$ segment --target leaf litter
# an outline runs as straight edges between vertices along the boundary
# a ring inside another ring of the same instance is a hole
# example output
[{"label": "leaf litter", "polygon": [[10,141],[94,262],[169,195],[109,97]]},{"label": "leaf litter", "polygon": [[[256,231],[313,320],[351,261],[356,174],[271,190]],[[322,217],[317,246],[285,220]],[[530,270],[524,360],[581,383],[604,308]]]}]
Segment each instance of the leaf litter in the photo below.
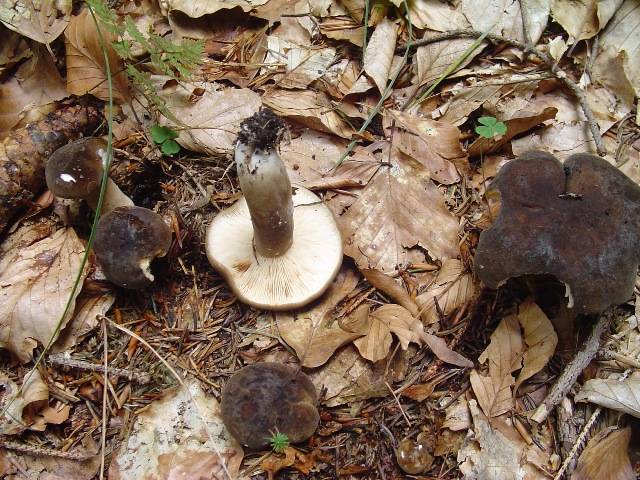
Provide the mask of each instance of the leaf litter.
[{"label": "leaf litter", "polygon": [[[86,217],[76,216],[72,227],[41,228],[32,216],[57,218],[46,206],[30,210],[6,235],[0,253],[0,289],[8,299],[0,323],[0,343],[14,363],[0,363],[4,389],[0,397],[11,442],[0,443],[0,472],[12,474],[21,468],[45,477],[57,468],[69,478],[92,478],[99,466],[97,449],[104,426],[110,477],[116,478],[139,457],[149,462],[135,467],[157,478],[227,478],[264,472],[271,477],[304,478],[365,472],[386,477],[400,474],[397,443],[421,445],[435,460],[424,467],[426,475],[446,471],[449,478],[549,478],[560,468],[549,425],[533,426],[525,413],[542,397],[555,367],[557,317],[544,298],[526,298],[511,284],[496,295],[481,288],[471,270],[479,232],[491,224],[494,215],[485,198],[486,187],[502,165],[533,146],[565,158],[572,152],[597,150],[593,121],[608,150],[607,159],[635,179],[640,160],[637,119],[637,41],[629,33],[638,25],[634,2],[496,2],[375,2],[366,16],[364,2],[235,1],[231,2],[160,2],[160,9],[122,6],[116,12],[131,15],[139,29],[177,40],[210,34],[202,67],[188,81],[169,75],[140,49],[137,66],[153,83],[153,92],[129,81],[117,49],[106,46],[116,102],[134,101],[115,110],[119,146],[111,174],[136,203],[154,208],[170,220],[175,239],[170,255],[157,266],[155,286],[143,294],[116,291],[106,283],[91,255],[66,318],[58,324],[87,243]],[[316,191],[337,216],[348,258],[329,291],[312,305],[292,312],[266,313],[241,305],[202,255],[203,231],[217,212],[240,198],[230,157],[241,122],[266,105],[285,119],[288,128],[280,150],[292,181]],[[7,132],[43,117],[69,95],[108,99],[103,51],[87,8],[71,12],[61,5],[58,12],[39,10],[41,33],[23,23],[21,33],[45,45],[28,54],[14,42],[1,51],[0,127]],[[320,393],[320,428],[308,443],[262,459],[244,455],[219,422],[216,399],[230,374],[243,365],[274,359],[302,366]],[[635,317],[627,317],[607,341],[596,372],[571,399],[580,410],[586,402],[637,417],[637,374],[623,368],[638,369]],[[614,430],[609,418],[596,419],[600,430],[579,458],[575,479],[604,464],[596,459],[615,442],[619,455],[602,468],[628,475],[628,429]],[[433,37],[462,29],[486,31],[552,51],[552,58],[585,92],[577,102],[547,68],[511,44],[489,37],[474,52],[466,52],[475,38],[451,36],[429,43]],[[180,150],[161,151],[148,131],[155,124],[176,132]],[[56,362],[33,371],[34,357],[58,334]],[[429,84],[443,80],[436,91],[417,106],[410,104]],[[193,379],[176,392],[169,366]],[[15,456],[41,433],[37,455]],[[400,56],[412,38],[426,42],[411,50],[406,65]],[[440,77],[466,53],[471,53],[447,78]],[[106,382],[102,365],[105,346],[110,373]],[[341,442],[334,459],[321,453]],[[177,444],[196,446],[194,451],[174,450]],[[491,128],[491,135],[477,134],[479,125]],[[151,384],[141,382],[140,372],[151,374]],[[83,211],[67,204],[71,217]],[[582,111],[585,101],[595,121]],[[229,25],[218,29],[223,14]],[[391,96],[375,107],[388,89]]]}]

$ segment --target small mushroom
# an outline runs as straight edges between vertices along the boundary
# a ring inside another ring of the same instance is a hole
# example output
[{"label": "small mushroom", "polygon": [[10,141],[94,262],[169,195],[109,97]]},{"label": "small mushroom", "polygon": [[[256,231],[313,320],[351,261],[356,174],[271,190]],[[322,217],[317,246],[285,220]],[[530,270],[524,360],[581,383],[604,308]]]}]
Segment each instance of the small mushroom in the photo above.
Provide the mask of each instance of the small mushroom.
[{"label": "small mushroom", "polygon": [[[86,137],[70,143],[56,150],[50,157],[46,165],[45,172],[47,186],[55,196],[68,199],[84,199],[94,211],[98,202],[102,177],[107,160],[107,141],[99,137]],[[108,178],[102,209],[103,214],[121,206],[133,206],[132,200],[122,192],[112,180]]]},{"label": "small mushroom", "polygon": [[272,435],[277,432],[285,433],[291,443],[299,443],[309,438],[315,431],[319,422],[319,414],[317,408],[317,396],[315,388],[309,377],[299,370],[280,363],[257,363],[243,368],[232,375],[223,389],[221,403],[221,412],[225,426],[240,443],[252,449],[259,449],[267,446]]},{"label": "small mushroom", "polygon": [[269,110],[264,109],[242,123],[235,150],[235,158],[239,181],[244,197],[229,208],[217,215],[207,231],[206,250],[209,261],[225,278],[240,300],[257,307],[274,310],[284,310],[299,307],[319,297],[327,288],[339,269],[342,259],[342,243],[340,233],[332,213],[314,193],[302,187],[291,185],[284,165],[276,149],[284,129],[283,121]]},{"label": "small mushroom", "polygon": [[490,288],[496,288],[509,278],[531,275],[552,275],[565,284],[569,294],[569,306],[578,314],[603,312],[609,307],[622,304],[632,295],[640,258],[640,187],[612,165],[597,156],[586,154],[571,155],[562,165],[554,156],[534,150],[504,165],[491,186],[500,192],[501,208],[495,223],[481,234],[475,258],[475,270],[481,280]]},{"label": "small mushroom", "polygon": [[150,264],[154,258],[165,256],[171,246],[171,231],[159,215],[148,209],[135,206],[126,206],[117,208],[102,216],[96,229],[94,248],[97,259],[107,279],[117,285],[131,289],[139,289],[147,286],[155,279],[150,270]]}]

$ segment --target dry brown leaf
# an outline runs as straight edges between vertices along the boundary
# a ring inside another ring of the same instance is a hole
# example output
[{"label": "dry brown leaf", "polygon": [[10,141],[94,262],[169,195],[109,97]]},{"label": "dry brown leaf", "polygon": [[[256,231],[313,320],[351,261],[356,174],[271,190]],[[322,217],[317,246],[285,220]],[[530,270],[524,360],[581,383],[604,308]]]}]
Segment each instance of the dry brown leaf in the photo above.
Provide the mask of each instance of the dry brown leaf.
[{"label": "dry brown leaf", "polygon": [[[54,335],[58,334],[56,327],[61,318],[80,267],[85,248],[71,228],[58,230],[50,237],[24,247],[6,251],[0,260],[0,347],[10,350],[23,362],[30,361],[33,349],[39,342],[44,345],[48,345]],[[71,300],[71,308],[62,322],[63,329],[73,314],[73,306],[80,289]],[[86,274],[86,268],[81,277],[81,281]]]},{"label": "dry brown leaf", "polygon": [[[278,329],[283,340],[295,350],[302,366],[312,368],[317,367],[325,363],[339,347],[362,335],[358,332],[344,330],[332,314],[334,309],[343,298],[355,289],[358,282],[358,277],[352,268],[343,266],[326,293],[316,302],[304,310],[295,312],[277,312],[276,317]],[[356,317],[351,320],[356,322],[363,313],[366,318],[366,312],[357,312]]]},{"label": "dry brown leaf", "polygon": [[362,269],[361,272],[370,284],[382,292],[389,296],[403,307],[409,311],[414,317],[418,317],[418,306],[415,301],[403,287],[391,277],[377,270],[371,269]]},{"label": "dry brown leaf", "polygon": [[561,25],[570,36],[570,43],[591,38],[597,34],[607,23],[613,14],[622,4],[623,0],[607,0],[603,1],[595,0],[585,0],[577,2],[572,0],[554,0],[551,11],[555,21]]},{"label": "dry brown leaf", "polygon": [[514,396],[520,385],[527,379],[539,372],[546,365],[553,355],[558,341],[557,335],[550,321],[541,309],[530,298],[519,306],[517,316],[524,333],[524,341],[526,345],[523,357],[523,367],[518,376],[513,390]]},{"label": "dry brown leaf", "polygon": [[445,104],[438,109],[435,113],[442,115],[439,119],[443,122],[458,126],[462,124],[468,120],[469,115],[483,105],[484,103],[498,95],[502,87],[499,85],[487,85],[481,83],[478,85],[468,85],[460,84],[453,87],[450,92],[454,95]]},{"label": "dry brown leaf", "polygon": [[[426,84],[430,84],[440,78],[449,67],[459,61],[460,55],[464,52],[474,43],[475,39],[452,39],[444,41],[434,42],[418,48],[416,52],[416,77],[415,82],[421,85]],[[472,62],[477,55],[482,51],[486,44],[482,43],[461,63],[458,69],[463,68]],[[427,30],[422,38],[429,38],[437,34]]]},{"label": "dry brown leaf", "polygon": [[458,256],[458,221],[446,208],[442,195],[429,179],[428,173],[425,168],[391,146],[391,166],[382,168],[370,182],[356,201],[339,220],[339,225],[342,230],[345,253],[354,259],[360,269],[373,268],[384,272],[392,272],[398,266],[408,262],[410,249],[416,246],[426,249],[434,259],[452,258]]},{"label": "dry brown leaf", "polygon": [[338,18],[324,18],[320,24],[320,32],[327,37],[336,40],[346,40],[358,47],[363,47],[364,29],[361,22],[357,22],[347,17],[340,17]]},{"label": "dry brown leaf", "polygon": [[368,43],[364,56],[364,70],[369,77],[373,80],[382,95],[390,78],[397,36],[397,25],[386,18],[377,25]]},{"label": "dry brown leaf", "polygon": [[517,135],[525,132],[546,121],[554,118],[558,110],[553,107],[548,107],[538,114],[528,115],[523,112],[516,118],[512,118],[504,122],[507,128],[506,132],[503,136],[489,138],[481,137],[477,138],[468,148],[468,155],[473,156],[494,152],[504,145]]},{"label": "dry brown leaf", "polygon": [[9,2],[3,2],[0,6],[0,21],[6,26],[22,35],[44,44],[50,44],[62,33],[68,24],[72,6],[71,0],[56,1],[46,0],[18,0]]},{"label": "dry brown leaf", "polygon": [[484,32],[489,31],[508,38],[520,41],[525,41],[523,29],[522,16],[519,1],[503,0],[462,0],[461,7],[462,12],[475,30]]},{"label": "dry brown leaf", "polygon": [[489,345],[480,356],[478,360],[481,364],[488,363],[488,376],[482,375],[475,370],[471,372],[470,381],[478,402],[486,416],[490,418],[498,416],[510,410],[513,406],[513,401],[511,389],[515,382],[512,372],[521,368],[523,347],[522,340],[518,318],[514,315],[503,318],[491,337],[491,341]]},{"label": "dry brown leaf", "polygon": [[458,463],[465,480],[512,480],[516,479],[531,480],[544,480],[549,478],[545,470],[550,471],[551,436],[547,430],[543,431],[537,441],[542,444],[543,450],[536,444],[528,445],[505,416],[489,419],[480,410],[475,400],[470,400],[469,408],[473,422],[474,435],[470,441],[464,443],[457,456]]},{"label": "dry brown leaf", "polygon": [[571,480],[595,480],[599,479],[616,480],[632,480],[636,479],[629,457],[628,451],[632,432],[630,427],[619,429],[612,427],[601,431],[590,439],[580,456],[575,470],[571,476]]},{"label": "dry brown leaf", "polygon": [[402,348],[406,350],[411,342],[420,344],[423,330],[422,324],[417,318],[413,317],[409,311],[400,305],[388,304],[382,306],[369,314],[366,334],[353,342],[362,356],[372,362],[376,362],[385,358],[389,352],[392,341],[392,333],[397,337]]},{"label": "dry brown leaf", "polygon": [[68,96],[64,80],[59,73],[55,65],[53,58],[43,45],[34,44],[31,49],[32,57],[17,68],[16,73],[0,85],[0,138],[2,138],[28,114],[28,121],[37,121],[54,107],[54,103]]},{"label": "dry brown leaf", "polygon": [[453,431],[459,431],[471,428],[472,422],[469,407],[467,400],[464,396],[460,396],[456,401],[445,410],[446,415],[442,428],[447,428]]},{"label": "dry brown leaf", "polygon": [[159,2],[164,16],[168,15],[168,13],[175,10],[179,11],[192,18],[199,18],[205,15],[215,13],[220,10],[232,9],[239,6],[244,12],[248,12],[254,8],[265,4],[269,0],[164,0]]},{"label": "dry brown leaf", "polygon": [[396,128],[393,133],[393,144],[403,152],[425,166],[435,181],[449,185],[457,182],[461,179],[453,162],[466,160],[466,155],[460,144],[460,131],[456,126],[426,118],[422,118],[403,112],[390,110],[386,112],[396,121]]},{"label": "dry brown leaf", "polygon": [[3,40],[0,44],[0,74],[5,74],[3,73],[18,63],[30,57],[31,56],[30,45],[27,40],[16,32],[10,31],[1,26],[0,27],[0,34]]},{"label": "dry brown leaf", "polygon": [[473,362],[460,354],[450,349],[443,338],[437,336],[429,333],[423,332],[421,336],[422,340],[441,361],[464,368],[469,368],[473,367]]},{"label": "dry brown leaf", "polygon": [[435,300],[437,299],[438,305],[444,315],[450,315],[465,304],[473,297],[475,290],[471,273],[465,273],[465,268],[461,261],[454,259],[449,259],[443,262],[442,266],[433,282],[426,291],[422,293],[416,298],[416,302],[420,308],[420,314],[423,321],[427,325],[438,322],[440,320],[438,311],[436,307]]},{"label": "dry brown leaf", "polygon": [[[102,100],[109,100],[109,89],[106,76],[103,47],[96,32],[96,26],[92,17],[89,13],[88,9],[84,9],[78,16],[73,16],[65,33],[67,75],[67,89],[69,93],[80,96],[89,93]],[[128,79],[121,60],[116,53],[110,42],[116,39],[105,30],[101,29],[106,42],[104,46],[106,50],[112,79],[113,91],[113,98],[116,103],[122,103],[129,98]]]},{"label": "dry brown leaf", "polygon": [[113,457],[109,470],[109,479],[122,480],[132,478],[157,478],[161,479],[186,478],[204,478],[214,480],[226,480],[237,477],[244,453],[240,445],[226,429],[222,421],[219,404],[214,397],[206,395],[195,381],[186,384],[153,403],[137,417],[127,441]]},{"label": "dry brown leaf", "polygon": [[592,379],[587,381],[575,397],[575,401],[589,402],[614,410],[623,412],[636,417],[640,419],[640,375],[633,375],[627,379],[622,381],[613,378],[601,379]]},{"label": "dry brown leaf", "polygon": [[[615,14],[599,38],[600,50],[593,63],[595,66],[618,64],[608,76],[594,72],[595,79],[600,81],[609,88],[620,98],[628,102],[629,95],[628,86],[629,82],[634,90],[636,96],[640,96],[640,44],[637,40],[636,34],[640,26],[640,10],[635,0],[626,0],[615,12]],[[598,2],[598,6],[608,3],[620,3],[619,0],[611,0],[607,2]],[[621,68],[625,75],[614,76]],[[604,66],[603,70],[608,67]]]},{"label": "dry brown leaf", "polygon": [[581,153],[589,153],[598,154],[586,120],[573,123],[567,123],[557,122],[536,131],[528,135],[513,140],[511,144],[514,155],[519,156],[527,151],[534,150],[542,150],[552,154],[562,161],[572,154]]},{"label": "dry brown leaf", "polygon": [[[258,111],[261,105],[259,95],[251,90],[228,88],[216,91],[211,84],[203,83],[186,85],[176,90],[163,89],[159,92],[161,97],[165,99],[167,107],[180,122],[188,128],[180,130],[177,142],[185,148],[193,151],[210,155],[231,154],[241,122]],[[203,93],[194,104],[192,92],[197,88],[202,89]]]},{"label": "dry brown leaf", "polygon": [[18,386],[3,373],[0,373],[0,412],[3,412],[3,420],[0,424],[0,434],[7,435],[13,435],[21,433],[28,428],[34,423],[33,417],[40,408],[47,405],[49,393],[48,387],[37,370],[31,370],[24,376],[21,391]]},{"label": "dry brown leaf", "polygon": [[313,129],[329,133],[333,133],[343,138],[350,139],[355,131],[333,108],[327,95],[321,92],[315,92],[311,90],[294,91],[274,89],[266,93],[262,98],[263,103],[280,115]]}]

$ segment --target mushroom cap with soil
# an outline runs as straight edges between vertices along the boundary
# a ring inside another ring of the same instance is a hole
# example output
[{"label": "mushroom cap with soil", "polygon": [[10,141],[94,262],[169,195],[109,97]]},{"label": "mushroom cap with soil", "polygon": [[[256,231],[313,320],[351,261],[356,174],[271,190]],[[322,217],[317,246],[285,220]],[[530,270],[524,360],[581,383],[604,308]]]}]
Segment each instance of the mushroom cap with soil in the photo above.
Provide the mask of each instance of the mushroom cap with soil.
[{"label": "mushroom cap with soil", "polygon": [[245,303],[264,309],[283,310],[300,307],[319,297],[331,283],[342,263],[342,242],[341,235],[332,213],[314,193],[302,187],[291,186],[285,167],[276,150],[284,124],[274,113],[263,109],[242,124],[235,151],[235,157],[240,185],[245,196],[231,207],[219,213],[207,229],[206,250],[209,261],[223,275],[238,298]]},{"label": "mushroom cap with soil", "polygon": [[134,206],[130,207],[119,207],[104,215],[100,218],[96,231],[94,248],[97,259],[107,279],[117,285],[131,289],[144,288],[153,282],[154,278],[150,270],[150,264],[154,258],[165,256],[171,245],[171,231],[159,215],[152,211],[142,207]]},{"label": "mushroom cap with soil", "polygon": [[[107,141],[99,137],[86,137],[67,144],[54,151],[48,160],[45,169],[45,174],[47,186],[55,196],[70,199],[85,199],[94,211],[97,205],[103,173],[108,160],[107,155]],[[133,206],[132,200],[122,192],[112,180],[108,178],[103,204],[102,211],[107,212],[121,206]]]},{"label": "mushroom cap with soil", "polygon": [[285,433],[291,443],[299,443],[309,438],[315,431],[319,422],[316,390],[309,377],[298,369],[283,364],[265,362],[247,366],[232,375],[223,389],[221,403],[221,413],[225,425],[231,433],[240,443],[253,449],[259,449],[267,446],[272,435],[277,432]]},{"label": "mushroom cap with soil", "polygon": [[590,154],[575,154],[562,163],[546,152],[534,151],[525,154],[507,164],[500,170],[491,187],[499,191],[501,202],[500,212],[493,225],[481,234],[475,258],[475,270],[480,279],[490,288],[496,288],[508,279],[528,275],[552,275],[567,286],[569,295],[569,307],[579,314],[603,312],[608,307],[626,302],[632,295],[640,258],[640,187],[623,173],[601,158]]}]

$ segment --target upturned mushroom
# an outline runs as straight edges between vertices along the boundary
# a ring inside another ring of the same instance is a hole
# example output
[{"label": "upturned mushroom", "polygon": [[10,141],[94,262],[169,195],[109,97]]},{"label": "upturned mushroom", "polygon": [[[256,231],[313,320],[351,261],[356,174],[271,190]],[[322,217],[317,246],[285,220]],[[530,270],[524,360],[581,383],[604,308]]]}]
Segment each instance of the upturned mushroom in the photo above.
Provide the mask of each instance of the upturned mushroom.
[{"label": "upturned mushroom", "polygon": [[107,279],[117,285],[131,289],[138,289],[146,287],[154,281],[154,277],[150,269],[151,263],[155,258],[165,256],[171,245],[171,231],[159,215],[146,208],[134,206],[125,206],[116,208],[100,218],[96,231],[94,246],[96,257]]},{"label": "upturned mushroom", "polygon": [[[49,158],[45,168],[45,173],[47,186],[55,196],[68,199],[84,199],[91,208],[95,210],[98,202],[102,177],[108,161],[107,154],[107,141],[99,137],[86,137],[70,143],[57,149]],[[134,202],[108,177],[102,208],[103,214],[121,206],[132,206]]]},{"label": "upturned mushroom", "polygon": [[235,150],[235,159],[239,181],[244,197],[229,208],[219,213],[208,228],[206,240],[206,250],[209,261],[225,278],[234,292],[241,301],[257,307],[274,310],[284,310],[300,307],[319,297],[327,288],[339,269],[342,259],[342,242],[339,230],[331,212],[314,193],[300,186],[291,186],[284,164],[276,150],[285,126],[281,119],[269,110],[263,109],[242,123]]},{"label": "upturned mushroom", "polygon": [[233,374],[223,389],[221,403],[221,412],[225,426],[240,443],[252,449],[259,449],[268,445],[270,437],[277,432],[285,434],[291,443],[299,443],[309,438],[315,432],[320,419],[317,407],[317,394],[313,384],[308,376],[295,368],[283,364],[266,362],[247,366]]}]

